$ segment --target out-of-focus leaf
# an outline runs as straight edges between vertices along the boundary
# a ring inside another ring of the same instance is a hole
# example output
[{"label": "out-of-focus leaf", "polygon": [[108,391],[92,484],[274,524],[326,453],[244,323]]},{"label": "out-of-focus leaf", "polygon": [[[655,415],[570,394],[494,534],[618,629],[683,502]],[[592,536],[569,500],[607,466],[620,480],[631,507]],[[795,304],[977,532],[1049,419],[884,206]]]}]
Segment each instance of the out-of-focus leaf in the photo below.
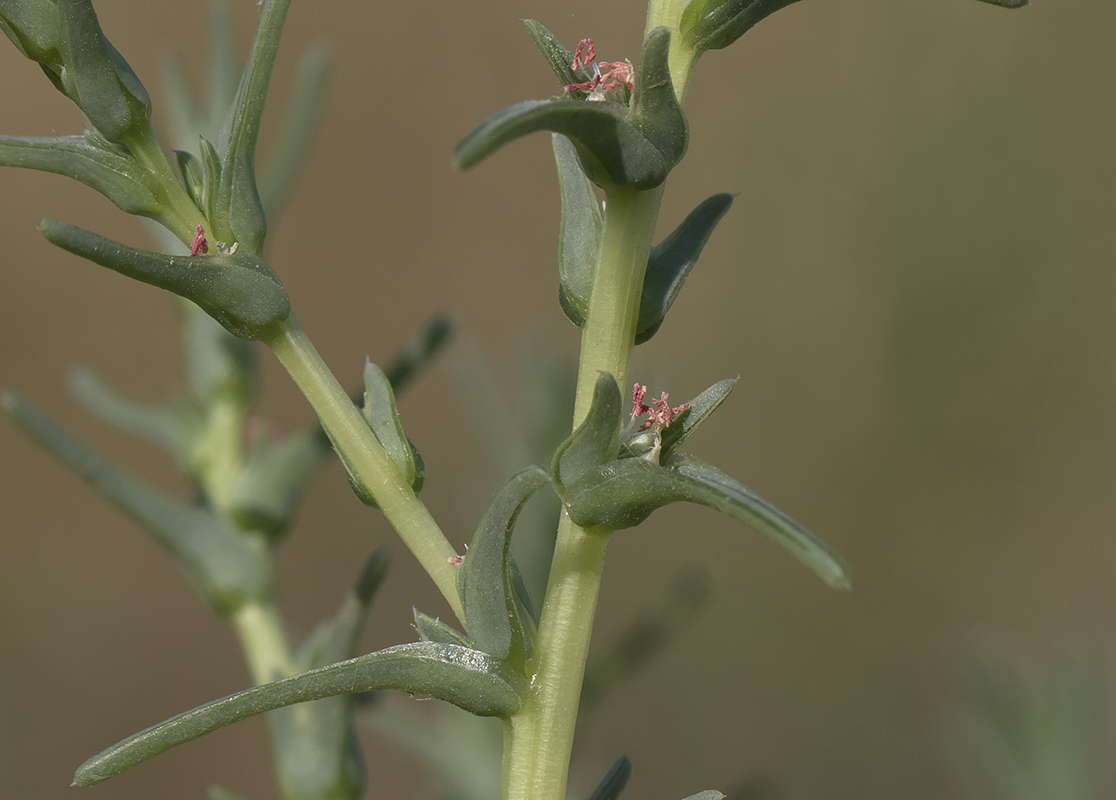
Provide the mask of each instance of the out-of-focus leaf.
[{"label": "out-of-focus leaf", "polygon": [[207,704],[167,720],[122,741],[86,761],[75,773],[74,784],[88,787],[112,777],[167,750],[238,721],[285,706],[343,694],[390,689],[433,696],[481,716],[506,716],[518,710],[527,689],[526,679],[483,652],[449,644],[419,643],[397,646],[253,688]]},{"label": "out-of-focus leaf", "polygon": [[209,800],[246,800],[242,797],[218,785],[211,785],[208,790]]},{"label": "out-of-focus leaf", "polygon": [[556,451],[552,471],[561,496],[565,487],[572,486],[585,476],[616,457],[618,445],[617,439],[620,426],[621,398],[619,388],[613,376],[602,372],[598,377],[589,411],[584,421]]},{"label": "out-of-focus leaf", "polygon": [[386,577],[391,561],[390,552],[378,548],[368,559],[355,585],[346,595],[340,607],[332,619],[318,628],[300,647],[295,658],[298,669],[307,670],[323,666],[353,657],[359,645],[359,641],[368,613],[376,594]]},{"label": "out-of-focus leaf", "polygon": [[458,587],[465,613],[466,632],[472,645],[500,660],[520,667],[530,658],[533,624],[517,596],[514,569],[510,561],[509,549],[516,518],[526,501],[538,490],[549,482],[549,475],[540,467],[532,466],[515,475],[498,493],[483,516],[459,570]]},{"label": "out-of-focus leaf", "polygon": [[630,759],[626,756],[620,756],[590,796],[588,800],[617,800],[630,779],[632,768]]},{"label": "out-of-focus leaf", "polygon": [[635,344],[645,343],[656,333],[690,273],[714,228],[732,204],[733,196],[729,194],[719,194],[711,197],[697,207],[674,232],[651,250],[641,297]]},{"label": "out-of-focus leaf", "polygon": [[455,325],[452,317],[445,315],[438,315],[428,322],[422,331],[407,344],[398,354],[385,372],[393,391],[398,393],[428,367],[452,338]]},{"label": "out-of-focus leaf", "polygon": [[244,529],[259,531],[274,540],[286,532],[308,487],[328,458],[328,453],[321,448],[316,430],[308,429],[296,433],[276,443],[271,442],[265,432],[259,436],[248,452],[231,492],[230,515]]},{"label": "out-of-focus leaf", "polygon": [[749,524],[782,546],[834,588],[850,588],[847,566],[833,550],[794,520],[726,474],[690,456],[676,455],[663,466],[638,458],[623,459],[606,464],[566,490],[563,499],[571,519],[580,526],[601,525],[613,531],[637,525],[658,508],[675,502],[686,501],[710,507]]},{"label": "out-of-focus leaf", "polygon": [[222,171],[212,219],[218,237],[228,237],[228,244],[235,242],[254,253],[261,251],[267,229],[266,215],[259,195],[255,171],[256,146],[270,78],[290,0],[265,0],[250,54],[218,148],[222,156]]},{"label": "out-of-focus leaf", "polygon": [[576,327],[583,327],[588,311],[603,222],[600,208],[592,184],[583,171],[574,148],[567,138],[558,134],[552,134],[552,143],[558,174],[562,205],[559,247],[560,302],[565,314]]},{"label": "out-of-focus leaf", "polygon": [[85,136],[35,137],[0,136],[0,165],[45,171],[70,177],[98,191],[126,213],[152,217],[159,216],[160,206],[151,190],[142,180],[150,175],[131,155],[112,148],[96,146]]},{"label": "out-of-focus leaf", "polygon": [[321,45],[309,47],[302,55],[297,66],[291,91],[287,116],[260,182],[260,198],[267,215],[273,216],[285,200],[295,177],[304,160],[318,123],[324,103],[331,65],[331,59],[328,49]]},{"label": "out-of-focus leaf", "polygon": [[0,395],[0,404],[26,433],[144,528],[174,557],[195,587],[220,616],[228,617],[245,602],[269,597],[272,591],[272,576],[266,548],[261,539],[242,536],[222,519],[203,509],[184,506],[123,473],[40,412],[25,399],[11,392]]},{"label": "out-of-focus leaf", "polygon": [[711,415],[727,397],[735,386],[739,378],[721,380],[704,391],[687,404],[691,407],[678,414],[670,424],[662,430],[660,462],[674,453],[677,449],[701,423]]},{"label": "out-of-focus leaf", "polygon": [[86,367],[72,369],[68,379],[68,386],[72,394],[92,413],[118,428],[158,446],[173,456],[180,465],[189,464],[191,443],[200,423],[196,414],[184,403],[167,406],[154,406],[131,401],[119,395],[92,370]]},{"label": "out-of-focus leaf", "polygon": [[627,623],[622,631],[587,661],[582,688],[580,706],[583,714],[616,688],[629,682],[632,676],[666,647],[697,614],[707,599],[709,576],[703,569],[693,568],[676,572],[664,587]]},{"label": "out-of-focus leaf", "polygon": [[39,230],[53,244],[127,276],[175,293],[196,303],[237,337],[257,339],[277,329],[290,314],[289,298],[278,278],[266,263],[245,248],[238,248],[235,253],[191,257],[169,255],[128,247],[72,225],[49,219],[40,223]]}]

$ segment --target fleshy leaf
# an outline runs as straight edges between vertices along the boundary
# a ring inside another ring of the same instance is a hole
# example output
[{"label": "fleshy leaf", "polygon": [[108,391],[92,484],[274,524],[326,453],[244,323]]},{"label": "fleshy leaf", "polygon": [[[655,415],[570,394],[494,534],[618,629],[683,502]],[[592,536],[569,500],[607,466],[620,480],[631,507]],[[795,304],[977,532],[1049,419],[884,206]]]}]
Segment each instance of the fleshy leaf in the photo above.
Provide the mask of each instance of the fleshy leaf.
[{"label": "fleshy leaf", "polygon": [[230,502],[230,515],[243,529],[259,531],[274,540],[286,532],[309,485],[330,456],[319,444],[317,431],[308,429],[295,433],[283,440],[272,443],[265,432],[259,436],[249,451],[232,487]]},{"label": "fleshy leaf", "polygon": [[675,417],[671,424],[662,430],[660,463],[669,457],[703,421],[715,411],[727,397],[735,386],[739,378],[721,380],[687,403],[691,407]]},{"label": "fleshy leaf", "polygon": [[506,716],[517,711],[527,688],[526,679],[483,652],[450,644],[418,643],[396,646],[237,693],[176,716],[124,740],[86,761],[75,773],[74,783],[82,787],[97,784],[176,746],[236,722],[289,705],[343,694],[390,689],[433,696],[481,716]]},{"label": "fleshy leaf", "polygon": [[632,768],[630,759],[626,756],[620,756],[590,796],[588,800],[617,800],[630,779]]},{"label": "fleshy leaf", "polygon": [[726,795],[719,791],[715,790],[706,790],[682,799],[685,800],[725,800]]},{"label": "fleshy leaf", "polygon": [[56,0],[62,23],[62,55],[65,66],[60,77],[69,97],[74,100],[101,134],[114,143],[123,144],[135,137],[150,137],[151,102],[148,93],[125,60],[104,36],[90,0]]},{"label": "fleshy leaf", "polygon": [[195,205],[203,214],[207,214],[208,208],[204,167],[197,157],[186,151],[174,151],[185,188]]},{"label": "fleshy leaf", "polygon": [[588,310],[603,223],[601,211],[593,186],[582,169],[575,149],[567,138],[558,134],[552,134],[552,143],[558,174],[562,211],[559,245],[560,302],[566,315],[576,327],[583,327]]},{"label": "fleshy leaf", "polygon": [[118,428],[154,444],[171,454],[179,464],[188,465],[191,443],[199,424],[197,417],[183,404],[168,406],[153,406],[129,400],[119,395],[88,367],[78,367],[71,371],[67,383],[72,394],[92,413]]},{"label": "fleshy leaf", "polygon": [[446,644],[455,644],[463,646],[469,646],[468,638],[446,623],[437,618],[430,617],[414,608],[415,627],[422,641]]},{"label": "fleshy leaf", "polygon": [[616,457],[621,414],[621,394],[615,378],[609,373],[601,372],[596,382],[590,408],[584,421],[558,449],[555,454],[552,470],[560,495],[584,477]]},{"label": "fleshy leaf", "polygon": [[151,190],[141,179],[150,175],[131,155],[109,147],[98,147],[85,136],[34,137],[0,136],[0,165],[39,170],[68,176],[98,191],[126,213],[155,217],[159,216],[160,206]]},{"label": "fleshy leaf", "polygon": [[[532,19],[523,20],[529,33],[563,87],[574,84],[590,81],[591,75],[585,67],[572,68],[574,54],[560,42],[555,35],[540,23]],[[587,93],[574,90],[569,93],[574,97],[584,97]]]},{"label": "fleshy leaf", "polygon": [[458,574],[458,587],[464,609],[466,631],[472,645],[500,660],[521,666],[530,658],[533,635],[533,622],[521,605],[515,585],[515,576],[509,553],[511,538],[517,516],[527,500],[550,480],[545,470],[537,466],[531,466],[517,474],[501,489],[487,509],[474,535]]},{"label": "fleshy leaf", "polygon": [[270,559],[261,540],[242,536],[224,521],[209,511],[182,505],[124,473],[37,410],[31,403],[13,393],[3,393],[0,403],[25,432],[126,514],[146,529],[178,562],[192,583],[218,614],[226,618],[246,601],[268,597],[272,590]]},{"label": "fleshy leaf", "polygon": [[365,364],[364,375],[365,393],[362,414],[391,461],[417,493],[421,488],[421,482],[416,487],[416,463],[413,446],[404,432],[398,413],[392,387],[381,369],[370,361]]},{"label": "fleshy leaf", "polygon": [[132,278],[167,290],[191,300],[212,316],[234,335],[248,339],[257,339],[278,328],[290,313],[289,299],[278,278],[267,264],[244,248],[238,248],[235,253],[191,257],[169,255],[128,247],[72,225],[49,219],[40,223],[39,229],[47,240],[73,253]]},{"label": "fleshy leaf", "polygon": [[566,136],[574,146],[586,175],[601,188],[625,187],[651,189],[662,183],[671,169],[685,153],[688,133],[685,120],[671,84],[668,65],[670,29],[658,27],[647,35],[636,74],[636,88],[630,109],[622,103],[611,100],[596,102],[569,97],[524,101],[491,116],[458,143],[454,150],[453,163],[458,170],[471,168],[509,142],[533,132],[546,130]]},{"label": "fleshy leaf", "polygon": [[606,464],[568,489],[562,499],[572,520],[580,526],[602,525],[613,531],[639,525],[656,509],[675,502],[684,501],[708,506],[752,526],[782,546],[834,588],[850,588],[846,565],[831,548],[787,515],[723,472],[690,456],[675,456],[663,466],[638,458],[623,459]]},{"label": "fleshy leaf", "polygon": [[255,157],[260,125],[272,70],[290,0],[264,0],[255,38],[226,126],[223,130],[219,151],[223,157],[221,178],[217,193],[212,222],[219,237],[229,236],[229,244],[235,242],[255,253],[260,253],[267,230],[266,216],[259,194],[255,171]]},{"label": "fleshy leaf", "polygon": [[203,212],[208,220],[216,219],[216,203],[222,172],[220,158],[213,144],[203,136],[199,136],[199,149],[204,175],[206,205]]},{"label": "fleshy leaf", "polygon": [[0,0],[0,28],[24,56],[43,65],[44,69],[61,70],[62,24],[57,5],[51,0]]},{"label": "fleshy leaf", "polygon": [[732,204],[733,196],[729,194],[718,194],[709,198],[692,211],[678,228],[651,250],[641,298],[635,343],[641,344],[647,341],[656,333],[698,259],[714,228]]}]

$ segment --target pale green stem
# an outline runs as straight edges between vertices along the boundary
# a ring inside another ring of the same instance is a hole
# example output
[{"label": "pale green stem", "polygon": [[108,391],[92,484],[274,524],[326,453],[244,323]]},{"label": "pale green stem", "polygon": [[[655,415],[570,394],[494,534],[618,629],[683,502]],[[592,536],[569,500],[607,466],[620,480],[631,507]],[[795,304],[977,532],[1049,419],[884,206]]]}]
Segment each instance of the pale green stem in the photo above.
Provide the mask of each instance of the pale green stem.
[{"label": "pale green stem", "polygon": [[457,555],[425,507],[417,497],[404,477],[391,461],[367,424],[292,315],[278,333],[263,340],[274,352],[319,416],[321,424],[355,476],[371,493],[387,519],[442,593],[459,620],[463,620],[464,615],[456,585],[457,569],[451,562]]},{"label": "pale green stem", "polygon": [[280,612],[274,602],[253,602],[244,604],[236,613],[232,621],[242,646],[254,683],[261,685],[294,674],[290,653],[290,649]]},{"label": "pale green stem", "polygon": [[[581,688],[610,530],[603,528],[582,529],[564,515],[560,522],[536,646],[533,686],[521,710],[512,716],[505,756],[504,800],[564,800]],[[633,346],[643,281],[662,192],[657,189],[650,191],[615,190],[606,194],[605,224],[591,298],[583,334],[574,423],[579,424],[588,411],[599,371],[607,371],[625,386]]]}]

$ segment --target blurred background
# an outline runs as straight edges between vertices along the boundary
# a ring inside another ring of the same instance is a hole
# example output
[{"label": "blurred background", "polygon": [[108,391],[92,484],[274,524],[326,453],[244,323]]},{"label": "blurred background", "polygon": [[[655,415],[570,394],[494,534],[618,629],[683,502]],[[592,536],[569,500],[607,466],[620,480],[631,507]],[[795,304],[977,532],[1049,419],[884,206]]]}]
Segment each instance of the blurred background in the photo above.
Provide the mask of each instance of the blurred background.
[{"label": "blurred background", "polygon": [[[1081,792],[1053,788],[1038,797],[1112,797],[1116,598],[1116,284],[1115,5],[1090,0],[1059,0],[1012,12],[965,0],[807,0],[783,10],[698,66],[687,101],[691,152],[668,181],[660,236],[713,192],[739,193],[659,334],[637,351],[633,377],[682,401],[723,377],[742,376],[733,395],[689,447],[807,524],[852,563],[855,590],[837,594],[755,532],[702,508],[671,506],[611,541],[594,643],[606,643],[680,565],[703,564],[710,576],[709,603],[660,658],[601,704],[584,729],[577,756],[594,777],[623,752],[635,762],[629,796],[672,800],[712,786],[745,797],[838,799],[993,797],[978,772],[1029,770],[1045,758]],[[523,139],[466,175],[449,169],[451,146],[485,116],[520,99],[553,95],[555,81],[518,20],[537,17],[568,44],[591,35],[603,60],[637,57],[645,13],[639,2],[344,3],[294,3],[273,85],[281,102],[298,52],[310,42],[328,43],[336,60],[317,143],[285,213],[272,223],[268,258],[287,286],[302,324],[342,381],[356,386],[365,355],[384,363],[436,312],[452,312],[460,327],[455,345],[400,401],[403,420],[427,462],[426,502],[456,546],[469,539],[483,504],[509,474],[479,436],[460,375],[489,369],[515,410],[522,374],[545,357],[574,367],[578,337],[556,305],[559,200],[546,136]],[[199,798],[215,782],[255,800],[276,797],[265,724],[253,719],[181,748],[95,789],[68,789],[73,768],[91,754],[141,727],[249,685],[236,643],[152,541],[3,419],[0,434],[0,798]],[[91,418],[65,394],[66,371],[89,364],[127,395],[160,402],[182,387],[179,335],[170,297],[51,248],[34,230],[40,217],[56,217],[142,247],[148,231],[91,190],[55,175],[0,171],[0,385],[20,390],[115,460],[185,498],[187,489],[168,458]],[[298,634],[331,613],[373,546],[389,546],[397,557],[364,637],[367,651],[413,639],[411,606],[443,616],[448,610],[379,516],[358,504],[337,465],[317,483],[279,560],[284,605]],[[101,26],[157,97],[160,54],[177,50],[201,78],[206,6],[157,0],[100,2]],[[5,41],[0,49],[0,132],[57,136],[81,131],[81,114]],[[434,797],[418,761],[369,733],[370,797]],[[262,353],[263,413],[285,432],[310,422],[312,412],[268,353]],[[244,53],[259,10],[251,0],[235,0]]]}]

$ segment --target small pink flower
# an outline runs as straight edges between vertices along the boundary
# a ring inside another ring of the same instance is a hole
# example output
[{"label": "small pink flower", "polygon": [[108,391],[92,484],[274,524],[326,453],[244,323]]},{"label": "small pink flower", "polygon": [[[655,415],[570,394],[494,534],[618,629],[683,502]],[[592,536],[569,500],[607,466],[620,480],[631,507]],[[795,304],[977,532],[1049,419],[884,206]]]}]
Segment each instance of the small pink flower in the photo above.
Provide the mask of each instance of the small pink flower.
[{"label": "small pink flower", "polygon": [[590,80],[582,83],[566,85],[563,89],[567,92],[574,91],[583,91],[598,95],[605,92],[625,87],[630,91],[634,91],[634,84],[632,76],[632,65],[626,61],[616,62],[596,62],[595,57],[595,47],[591,39],[585,38],[578,43],[571,67],[575,70],[581,67],[592,67],[593,76]]},{"label": "small pink flower", "polygon": [[208,253],[208,243],[205,236],[205,232],[201,224],[197,224],[195,233],[191,245],[190,257]]},{"label": "small pink flower", "polygon": [[675,416],[692,407],[688,403],[672,408],[668,402],[669,395],[664,391],[659,399],[651,401],[651,405],[646,405],[643,401],[648,388],[637,383],[633,387],[633,410],[631,416],[633,421],[647,414],[647,419],[638,430],[641,431],[646,430],[653,425],[657,425],[661,428],[669,427]]}]

